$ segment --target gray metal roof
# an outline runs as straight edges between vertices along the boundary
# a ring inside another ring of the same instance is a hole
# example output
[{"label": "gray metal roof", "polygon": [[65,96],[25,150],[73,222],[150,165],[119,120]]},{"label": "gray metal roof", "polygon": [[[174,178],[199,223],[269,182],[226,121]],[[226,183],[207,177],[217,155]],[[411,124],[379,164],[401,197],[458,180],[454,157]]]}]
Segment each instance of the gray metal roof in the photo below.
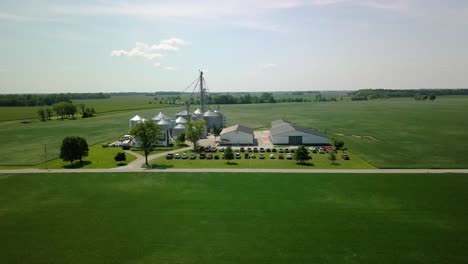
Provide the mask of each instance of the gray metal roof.
[{"label": "gray metal roof", "polygon": [[176,116],[188,116],[191,114],[186,110],[182,110],[182,111],[176,114]]},{"label": "gray metal roof", "polygon": [[276,120],[271,122],[272,126],[270,130],[271,137],[272,136],[274,136],[282,134],[289,132],[299,131],[305,133],[317,136],[328,138],[328,136],[318,131],[311,129],[303,128],[284,120]]},{"label": "gray metal roof", "polygon": [[182,123],[184,124],[189,122],[184,118],[180,116],[181,117],[178,117],[175,121],[176,124],[180,124]]},{"label": "gray metal roof", "polygon": [[159,112],[157,115],[152,118],[152,120],[154,120],[167,119],[167,117],[163,112]]},{"label": "gray metal roof", "polygon": [[160,119],[162,120],[158,120],[160,121],[156,123],[159,125],[171,125],[172,123],[168,120],[164,119]]},{"label": "gray metal roof", "polygon": [[186,129],[186,126],[183,124],[178,124],[173,128],[176,129],[182,129],[180,130]]},{"label": "gray metal roof", "polygon": [[254,134],[254,130],[252,128],[246,127],[238,124],[233,126],[225,128],[224,128],[220,134],[221,135],[231,132],[236,131],[241,131],[252,135]]},{"label": "gray metal roof", "polygon": [[208,110],[202,115],[206,117],[209,116],[218,116],[218,114],[210,110]]},{"label": "gray metal roof", "polygon": [[203,114],[201,110],[198,108],[193,112],[193,114],[198,115],[202,115]]},{"label": "gray metal roof", "polygon": [[139,115],[135,115],[134,117],[129,120],[133,121],[141,121],[142,119]]}]

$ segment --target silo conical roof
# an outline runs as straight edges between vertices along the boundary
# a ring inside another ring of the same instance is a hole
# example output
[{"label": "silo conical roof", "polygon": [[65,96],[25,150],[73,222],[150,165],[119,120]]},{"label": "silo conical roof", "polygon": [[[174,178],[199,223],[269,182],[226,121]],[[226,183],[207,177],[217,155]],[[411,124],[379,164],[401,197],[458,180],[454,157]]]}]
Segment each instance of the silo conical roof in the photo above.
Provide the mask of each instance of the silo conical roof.
[{"label": "silo conical roof", "polygon": [[193,114],[198,115],[202,115],[203,114],[201,110],[199,109],[201,108],[197,108],[193,113]]},{"label": "silo conical roof", "polygon": [[133,121],[141,121],[142,119],[139,115],[135,115],[134,117],[129,120]]},{"label": "silo conical roof", "polygon": [[210,110],[208,110],[202,115],[205,116],[217,116],[219,115],[214,112]]},{"label": "silo conical roof", "polygon": [[176,124],[185,124],[189,122],[184,118],[180,116],[181,117],[178,117],[175,121]]},{"label": "silo conical roof", "polygon": [[151,119],[153,120],[156,120],[167,119],[167,117],[162,111],[160,112],[155,116]]},{"label": "silo conical roof", "polygon": [[176,129],[182,129],[180,130],[186,129],[186,126],[183,124],[178,124],[173,128]]}]

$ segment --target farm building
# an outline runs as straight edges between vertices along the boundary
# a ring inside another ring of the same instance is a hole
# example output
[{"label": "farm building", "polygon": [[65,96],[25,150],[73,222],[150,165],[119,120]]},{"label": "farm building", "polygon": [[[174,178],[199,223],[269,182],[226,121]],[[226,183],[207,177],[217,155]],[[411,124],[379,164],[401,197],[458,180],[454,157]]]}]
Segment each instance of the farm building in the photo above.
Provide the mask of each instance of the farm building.
[{"label": "farm building", "polygon": [[293,124],[287,121],[281,120],[272,121],[270,133],[272,143],[276,145],[328,145],[330,142],[328,136],[318,131],[310,129],[303,128]]},{"label": "farm building", "polygon": [[253,145],[254,143],[254,133],[252,128],[250,128],[240,125],[235,125],[230,127],[224,128],[220,134],[221,144],[224,145]]}]

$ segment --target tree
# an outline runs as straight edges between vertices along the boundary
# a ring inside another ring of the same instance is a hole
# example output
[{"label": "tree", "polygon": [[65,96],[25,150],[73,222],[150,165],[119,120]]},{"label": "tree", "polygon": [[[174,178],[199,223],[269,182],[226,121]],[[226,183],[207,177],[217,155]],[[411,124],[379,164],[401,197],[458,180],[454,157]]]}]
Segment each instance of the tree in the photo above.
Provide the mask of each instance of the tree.
[{"label": "tree", "polygon": [[332,162],[330,163],[335,164],[335,162],[337,159],[336,155],[334,151],[330,151],[329,153],[329,157],[327,158]]},{"label": "tree", "polygon": [[309,160],[309,155],[308,151],[305,146],[302,146],[298,147],[294,155],[294,159],[302,164],[307,160]]},{"label": "tree", "polygon": [[46,114],[48,120],[51,120],[52,114],[53,113],[51,109],[50,108],[46,108],[45,110]]},{"label": "tree", "polygon": [[333,145],[336,149],[337,150],[341,150],[339,149],[343,148],[344,144],[344,141],[340,140],[334,140]]},{"label": "tree", "polygon": [[434,101],[436,99],[436,95],[430,95],[429,98],[430,101]]},{"label": "tree", "polygon": [[186,139],[186,134],[184,133],[182,133],[178,135],[176,139],[176,142],[180,145],[185,143]]},{"label": "tree", "polygon": [[187,125],[187,134],[186,132],[187,139],[193,143],[193,148],[195,152],[197,149],[197,144],[201,136],[201,135],[205,128],[205,122],[202,118],[201,120],[195,121],[190,121]]},{"label": "tree", "polygon": [[148,160],[148,156],[150,152],[154,149],[154,145],[158,143],[163,136],[164,136],[162,131],[159,126],[155,125],[151,120],[146,122],[142,122],[138,123],[130,130],[130,134],[136,137],[137,140],[140,144],[141,148],[144,152],[145,156],[145,164],[149,167]]},{"label": "tree", "polygon": [[121,162],[126,161],[126,156],[125,152],[119,152],[119,154],[118,152],[114,158],[115,161],[117,162]]},{"label": "tree", "polygon": [[65,137],[62,142],[61,148],[60,157],[63,161],[70,161],[72,166],[73,165],[73,161],[77,160],[82,161],[82,157],[88,156],[89,149],[86,140],[80,137],[71,136],[69,137]]},{"label": "tree", "polygon": [[224,155],[224,159],[228,160],[228,164],[230,164],[230,160],[234,159],[234,153],[231,147],[229,146],[228,146],[225,151]]},{"label": "tree", "polygon": [[219,128],[215,126],[212,128],[212,132],[215,138],[219,136],[222,130],[222,129]]},{"label": "tree", "polygon": [[37,113],[38,113],[39,116],[41,121],[44,122],[46,121],[46,114],[45,110],[41,108],[42,109],[39,109]]}]

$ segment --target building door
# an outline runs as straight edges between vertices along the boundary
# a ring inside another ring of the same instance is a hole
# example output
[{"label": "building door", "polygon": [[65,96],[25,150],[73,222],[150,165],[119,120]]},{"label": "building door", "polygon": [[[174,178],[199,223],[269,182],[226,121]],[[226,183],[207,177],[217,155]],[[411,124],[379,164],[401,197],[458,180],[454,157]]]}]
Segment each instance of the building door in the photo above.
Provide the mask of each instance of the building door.
[{"label": "building door", "polygon": [[302,136],[289,136],[289,145],[302,145]]}]

